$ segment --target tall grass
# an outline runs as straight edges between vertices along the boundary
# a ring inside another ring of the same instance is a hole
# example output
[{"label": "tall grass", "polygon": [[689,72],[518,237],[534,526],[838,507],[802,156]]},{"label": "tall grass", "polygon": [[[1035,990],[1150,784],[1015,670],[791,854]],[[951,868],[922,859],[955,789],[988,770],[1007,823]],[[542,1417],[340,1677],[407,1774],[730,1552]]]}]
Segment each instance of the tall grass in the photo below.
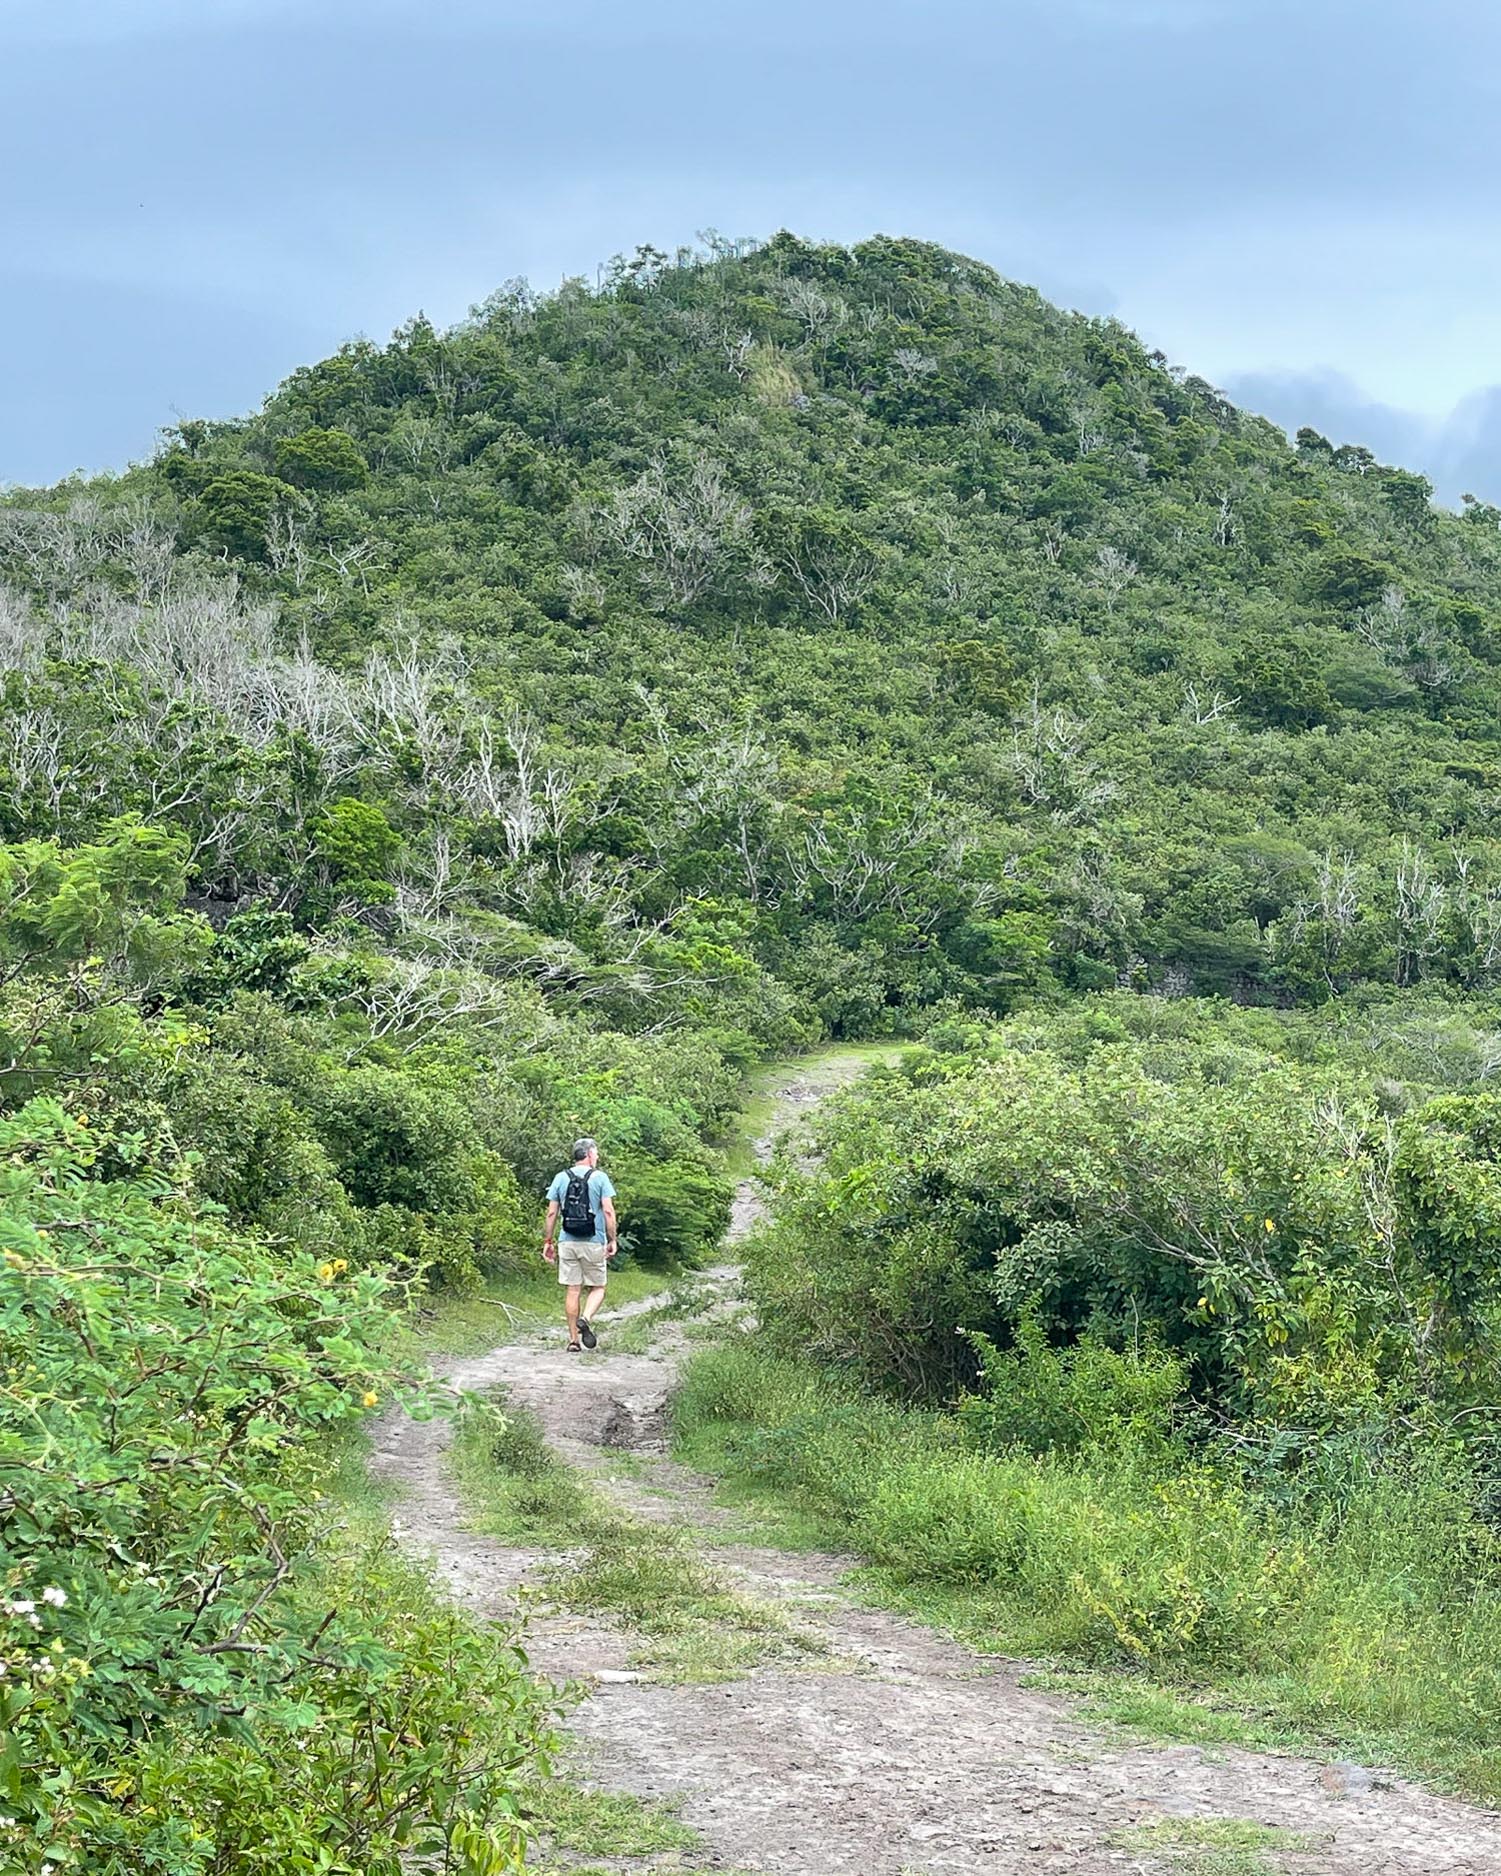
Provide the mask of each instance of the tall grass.
[{"label": "tall grass", "polygon": [[867,1398],[824,1371],[765,1353],[752,1342],[712,1350],[690,1364],[675,1409],[684,1454],[812,1517],[825,1539],[856,1550],[888,1589],[985,1645],[1007,1652],[1118,1667],[1220,1693],[1358,1751],[1397,1758],[1486,1800],[1501,1800],[1501,1545],[1454,1488],[1421,1472],[1361,1478],[1338,1502],[1264,1493],[1231,1469],[1181,1452],[1122,1444],[1061,1457],[978,1450],[956,1420]]}]

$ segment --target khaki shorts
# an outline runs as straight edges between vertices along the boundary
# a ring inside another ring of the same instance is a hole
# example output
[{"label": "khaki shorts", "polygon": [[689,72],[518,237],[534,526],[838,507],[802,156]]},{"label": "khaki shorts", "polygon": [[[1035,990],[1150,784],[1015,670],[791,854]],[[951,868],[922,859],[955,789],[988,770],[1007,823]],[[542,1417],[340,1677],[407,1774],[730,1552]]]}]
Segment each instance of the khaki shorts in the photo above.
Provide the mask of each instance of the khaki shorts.
[{"label": "khaki shorts", "polygon": [[595,1240],[579,1240],[562,1237],[558,1240],[557,1255],[558,1282],[567,1286],[579,1285],[591,1288],[604,1287],[607,1279],[606,1245]]}]

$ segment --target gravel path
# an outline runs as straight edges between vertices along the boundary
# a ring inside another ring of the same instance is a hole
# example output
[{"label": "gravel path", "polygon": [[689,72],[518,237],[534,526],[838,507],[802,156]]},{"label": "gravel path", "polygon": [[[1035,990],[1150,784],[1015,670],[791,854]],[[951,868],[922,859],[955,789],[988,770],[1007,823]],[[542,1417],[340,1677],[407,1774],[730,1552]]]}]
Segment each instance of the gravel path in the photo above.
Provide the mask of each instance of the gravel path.
[{"label": "gravel path", "polygon": [[[1367,1769],[1263,1752],[1138,1743],[1074,1717],[1068,1700],[1021,1686],[1027,1664],[980,1656],[921,1625],[863,1605],[842,1587],[849,1559],[744,1546],[703,1480],[665,1456],[665,1407],[684,1348],[680,1330],[665,1322],[647,1354],[609,1354],[607,1325],[653,1307],[650,1302],[607,1314],[597,1356],[566,1356],[555,1333],[512,1342],[447,1369],[454,1385],[481,1391],[500,1382],[538,1416],[556,1449],[631,1513],[686,1526],[706,1556],[751,1598],[778,1607],[826,1645],[807,1667],[758,1669],[733,1682],[669,1685],[630,1671],[631,1635],[599,1619],[555,1612],[532,1617],[527,1648],[539,1672],[588,1687],[571,1723],[600,1786],[678,1802],[707,1847],[689,1867],[770,1876],[1108,1876],[1188,1867],[1117,1847],[1122,1829],[1163,1819],[1244,1819],[1298,1833],[1308,1847],[1268,1858],[1291,1876],[1501,1876],[1501,1819]],[[372,1471],[401,1490],[397,1529],[469,1608],[504,1619],[550,1558],[469,1532],[442,1461],[448,1427],[388,1416],[378,1427]],[[832,1056],[788,1073],[778,1090],[775,1131],[783,1131],[864,1064]],[[738,1191],[730,1244],[752,1227],[761,1207],[754,1181]],[[737,1271],[729,1263],[703,1273],[701,1281],[733,1299]],[[686,1867],[671,1859],[609,1865],[634,1870]]]}]

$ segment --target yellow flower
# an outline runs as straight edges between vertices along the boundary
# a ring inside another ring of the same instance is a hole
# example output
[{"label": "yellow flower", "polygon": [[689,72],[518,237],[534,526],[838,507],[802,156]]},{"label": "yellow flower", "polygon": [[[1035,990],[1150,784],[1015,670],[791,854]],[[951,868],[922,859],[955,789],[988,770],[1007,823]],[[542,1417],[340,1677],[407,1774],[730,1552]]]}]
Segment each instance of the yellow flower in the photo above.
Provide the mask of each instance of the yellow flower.
[{"label": "yellow flower", "polygon": [[1275,1231],[1276,1227],[1274,1221],[1270,1218],[1266,1218],[1264,1221],[1265,1230],[1270,1233]]},{"label": "yellow flower", "polygon": [[85,1126],[89,1123],[87,1114],[81,1113],[75,1117],[77,1126]]},{"label": "yellow flower", "polygon": [[334,1274],[334,1267],[331,1263],[325,1262],[318,1266],[318,1278],[326,1285],[332,1281]]},{"label": "yellow flower", "polygon": [[332,1269],[335,1275],[341,1274],[348,1269],[348,1264],[346,1259],[339,1258],[332,1261]]},{"label": "yellow flower", "polygon": [[373,1408],[378,1404],[379,1396],[374,1390],[367,1390],[362,1397],[362,1405],[366,1408]]}]

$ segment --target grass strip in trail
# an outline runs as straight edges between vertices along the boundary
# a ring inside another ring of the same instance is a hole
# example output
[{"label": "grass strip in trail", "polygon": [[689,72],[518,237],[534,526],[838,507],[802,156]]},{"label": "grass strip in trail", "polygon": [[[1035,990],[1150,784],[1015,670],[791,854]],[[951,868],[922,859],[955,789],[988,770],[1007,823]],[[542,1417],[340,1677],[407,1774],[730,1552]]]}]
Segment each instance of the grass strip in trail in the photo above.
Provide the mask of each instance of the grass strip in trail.
[{"label": "grass strip in trail", "polygon": [[[1229,1746],[1268,1751],[1307,1751],[1320,1743],[1310,1739],[1307,1729],[1275,1714],[1258,1714],[1207,1689],[1172,1687],[1127,1671],[1054,1666],[1025,1676],[1023,1685],[1070,1696],[1080,1719],[1113,1727],[1140,1739],[1196,1745],[1210,1749]],[[1380,1757],[1375,1741],[1370,1756]]]},{"label": "grass strip in trail", "polygon": [[1248,1820],[1232,1818],[1207,1819],[1164,1819],[1119,1833],[1115,1841],[1121,1849],[1149,1855],[1171,1876],[1278,1876],[1288,1865],[1270,1859],[1275,1853],[1308,1851],[1314,1847],[1307,1837]]},{"label": "grass strip in trail", "polygon": [[610,1527],[611,1514],[603,1499],[553,1452],[533,1414],[505,1406],[499,1389],[491,1401],[472,1404],[461,1416],[446,1461],[474,1529],[509,1543],[553,1549],[582,1545]]},{"label": "grass strip in trail", "polygon": [[581,1557],[556,1566],[546,1579],[561,1605],[612,1618],[638,1637],[630,1665],[660,1680],[677,1682],[730,1680],[766,1664],[793,1665],[823,1653],[822,1645],[775,1610],[742,1595],[698,1553],[690,1535],[678,1528],[622,1518],[592,1537]]},{"label": "grass strip in trail", "polygon": [[[637,1860],[670,1854],[670,1868],[683,1870],[685,1855],[702,1848],[699,1834],[681,1821],[673,1805],[622,1794],[588,1789],[566,1776],[529,1785],[518,1794],[518,1808],[537,1847],[542,1876],[546,1876],[556,1855]],[[569,1861],[570,1876],[578,1876],[577,1865]]]},{"label": "grass strip in trail", "polygon": [[[731,1315],[724,1310],[723,1299],[710,1287],[689,1277],[679,1277],[648,1307],[624,1319],[610,1320],[608,1327],[608,1343],[611,1354],[648,1354],[669,1325],[675,1327],[686,1342],[701,1341],[722,1335]],[[737,1304],[732,1314],[737,1317],[744,1313]]]},{"label": "grass strip in trail", "polygon": [[737,1178],[753,1177],[758,1169],[757,1144],[775,1135],[788,1122],[786,1092],[790,1069],[817,1084],[831,1076],[834,1085],[852,1078],[852,1072],[886,1065],[896,1061],[911,1044],[886,1040],[866,1042],[840,1042],[790,1062],[784,1059],[763,1064],[749,1073],[742,1103],[723,1145],[728,1170]]},{"label": "grass strip in trail", "polygon": [[538,1571],[546,1597],[560,1606],[609,1618],[631,1632],[631,1667],[666,1681],[710,1681],[732,1678],[767,1663],[795,1663],[822,1653],[822,1645],[776,1610],[742,1595],[701,1553],[686,1530],[631,1517],[613,1506],[588,1480],[557,1457],[530,1413],[499,1404],[471,1411],[460,1424],[449,1455],[450,1469],[476,1529],[501,1540],[561,1552]]},{"label": "grass strip in trail", "polygon": [[952,1416],[909,1410],[858,1392],[827,1370],[767,1353],[758,1339],[743,1337],[691,1360],[674,1407],[678,1456],[722,1478],[725,1495],[749,1516],[760,1510],[779,1544],[792,1534],[863,1557],[869,1594],[978,1648],[1089,1673],[1091,1712],[1154,1736],[1288,1747],[1397,1766],[1484,1803],[1501,1798],[1501,1591],[1484,1554],[1452,1556],[1445,1508],[1419,1478],[1373,1477],[1341,1517],[1323,1508],[1277,1507],[1186,1459],[1167,1472],[1125,1452],[1038,1457],[1024,1450],[978,1451]]}]

